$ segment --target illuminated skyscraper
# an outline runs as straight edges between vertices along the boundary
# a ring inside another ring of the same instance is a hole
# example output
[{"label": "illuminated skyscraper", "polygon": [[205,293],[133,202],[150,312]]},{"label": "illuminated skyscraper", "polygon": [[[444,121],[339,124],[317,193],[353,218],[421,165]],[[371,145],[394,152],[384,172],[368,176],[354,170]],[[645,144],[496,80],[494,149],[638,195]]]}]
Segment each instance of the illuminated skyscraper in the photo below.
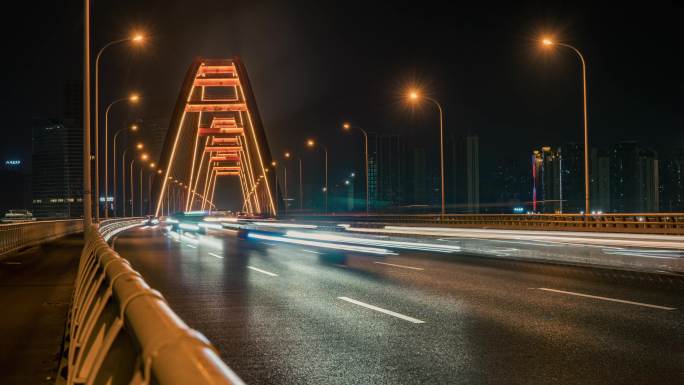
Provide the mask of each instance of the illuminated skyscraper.
[{"label": "illuminated skyscraper", "polygon": [[532,195],[533,203],[532,208],[534,212],[551,213],[560,213],[562,210],[561,202],[563,198],[562,191],[562,160],[560,152],[555,152],[549,147],[542,147],[542,150],[534,150],[531,158],[532,162],[531,166],[532,178]]}]

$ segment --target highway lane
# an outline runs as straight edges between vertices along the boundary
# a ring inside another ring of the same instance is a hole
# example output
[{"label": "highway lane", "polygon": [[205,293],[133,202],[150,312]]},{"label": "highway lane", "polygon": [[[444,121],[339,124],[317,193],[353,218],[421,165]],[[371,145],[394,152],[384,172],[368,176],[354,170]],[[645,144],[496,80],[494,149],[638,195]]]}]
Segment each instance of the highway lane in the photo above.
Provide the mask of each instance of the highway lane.
[{"label": "highway lane", "polygon": [[394,250],[398,255],[379,255],[281,243],[268,240],[240,240],[228,231],[204,237],[172,239],[158,227],[132,230],[117,237],[115,247],[152,285],[163,293],[174,310],[192,327],[202,331],[219,349],[224,360],[248,383],[300,384],[305,383],[355,384],[436,383],[482,384],[575,383],[589,384],[680,383],[684,382],[684,299],[682,286],[660,277],[584,268],[492,259],[463,254]]}]

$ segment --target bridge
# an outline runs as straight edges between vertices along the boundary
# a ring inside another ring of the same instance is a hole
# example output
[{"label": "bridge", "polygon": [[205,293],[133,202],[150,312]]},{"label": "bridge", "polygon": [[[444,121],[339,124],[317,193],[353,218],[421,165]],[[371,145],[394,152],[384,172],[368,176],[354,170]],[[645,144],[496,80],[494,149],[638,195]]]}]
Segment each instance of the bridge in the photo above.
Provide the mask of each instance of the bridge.
[{"label": "bridge", "polygon": [[[3,293],[0,302],[8,309],[19,309],[1,322],[4,337],[3,358],[7,383],[49,382],[75,384],[156,383],[160,384],[323,383],[676,383],[682,372],[684,288],[684,213],[592,215],[283,215],[277,211],[280,189],[268,173],[272,157],[245,66],[239,59],[197,59],[190,65],[179,94],[152,188],[154,218],[116,218],[85,229],[80,221],[50,221],[0,226]],[[242,215],[217,211],[217,191],[236,190]],[[50,333],[34,333],[38,325]],[[40,365],[43,369],[19,373]]]}]

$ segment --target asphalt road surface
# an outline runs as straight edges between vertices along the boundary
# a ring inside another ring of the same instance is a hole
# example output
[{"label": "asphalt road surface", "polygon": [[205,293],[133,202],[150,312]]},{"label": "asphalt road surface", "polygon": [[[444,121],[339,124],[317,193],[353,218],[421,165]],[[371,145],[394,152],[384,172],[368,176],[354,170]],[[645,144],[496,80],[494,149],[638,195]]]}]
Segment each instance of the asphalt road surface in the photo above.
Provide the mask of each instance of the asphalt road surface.
[{"label": "asphalt road surface", "polygon": [[213,232],[207,236],[180,236],[155,226],[128,231],[115,238],[115,249],[139,270],[151,286],[161,291],[171,306],[189,325],[205,334],[219,350],[226,363],[249,384],[684,384],[684,287],[679,280],[650,275],[482,257],[458,252],[424,251],[386,247],[394,253],[386,255],[256,239],[239,239],[230,231]]}]

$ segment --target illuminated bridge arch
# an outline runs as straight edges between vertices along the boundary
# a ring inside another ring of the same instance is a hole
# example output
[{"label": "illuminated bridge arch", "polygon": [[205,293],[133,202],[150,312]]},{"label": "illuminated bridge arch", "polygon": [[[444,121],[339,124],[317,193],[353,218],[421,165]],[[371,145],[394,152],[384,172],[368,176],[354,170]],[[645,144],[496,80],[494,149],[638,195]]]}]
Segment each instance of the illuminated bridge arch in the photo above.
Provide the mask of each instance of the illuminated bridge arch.
[{"label": "illuminated bridge arch", "polygon": [[153,188],[156,205],[155,215],[160,216],[175,210],[210,210],[215,207],[215,194],[217,181],[230,180],[240,189],[242,198],[242,211],[252,214],[276,215],[272,178],[267,173],[272,160],[265,134],[244,65],[238,58],[228,59],[196,58],[187,72],[175,109],[162,151],[159,167],[161,171],[155,180]]}]

